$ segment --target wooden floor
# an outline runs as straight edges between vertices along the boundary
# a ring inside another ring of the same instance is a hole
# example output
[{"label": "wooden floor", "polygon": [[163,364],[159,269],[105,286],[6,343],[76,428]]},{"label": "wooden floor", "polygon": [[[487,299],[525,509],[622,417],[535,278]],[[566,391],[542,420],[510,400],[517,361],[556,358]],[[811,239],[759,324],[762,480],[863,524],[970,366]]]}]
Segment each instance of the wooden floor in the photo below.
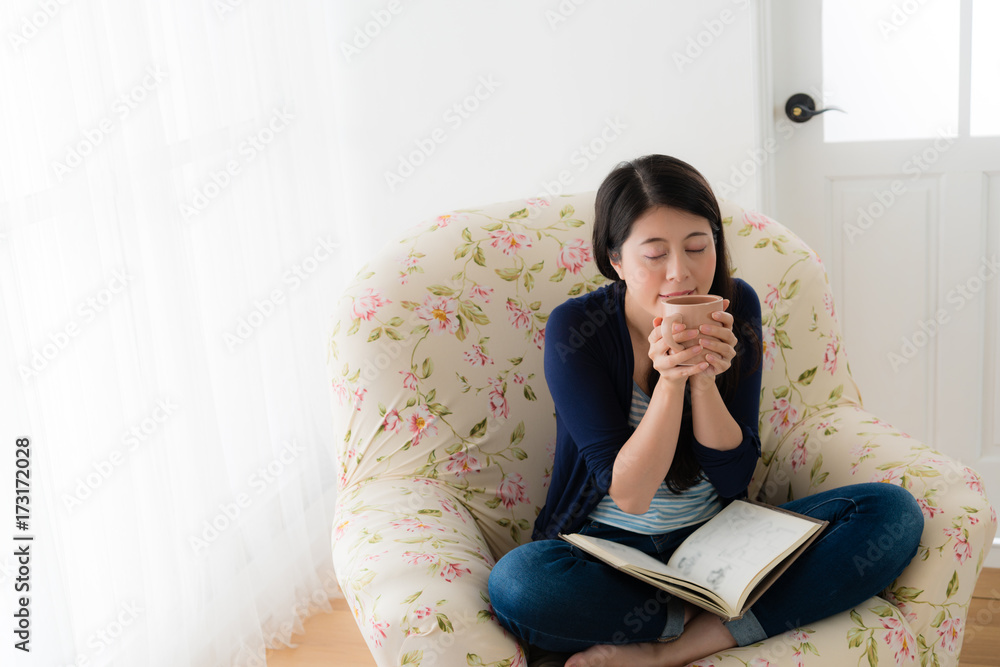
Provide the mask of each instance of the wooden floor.
[{"label": "wooden floor", "polygon": [[[334,608],[332,613],[315,615],[304,623],[305,634],[293,636],[292,643],[298,644],[297,649],[267,650],[267,667],[376,667],[345,600],[330,601]],[[985,568],[979,578],[967,619],[965,638],[961,656],[961,667],[996,667],[1000,662],[1000,568]]]}]

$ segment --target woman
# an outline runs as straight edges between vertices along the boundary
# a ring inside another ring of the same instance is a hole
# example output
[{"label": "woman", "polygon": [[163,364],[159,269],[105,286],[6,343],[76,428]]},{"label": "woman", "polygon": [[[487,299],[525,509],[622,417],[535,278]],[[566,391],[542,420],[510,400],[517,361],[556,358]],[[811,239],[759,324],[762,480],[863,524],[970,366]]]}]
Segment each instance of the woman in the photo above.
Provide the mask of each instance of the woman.
[{"label": "woman", "polygon": [[[666,561],[678,543],[735,498],[744,497],[760,453],[758,426],[762,352],[759,298],[747,282],[732,278],[717,200],[703,176],[687,163],[664,155],[650,155],[617,166],[601,185],[596,196],[593,246],[598,270],[613,282],[554,308],[546,327],[545,374],[556,409],[557,435],[556,456],[546,503],[535,522],[534,541],[512,550],[498,561],[489,578],[490,601],[500,623],[527,643],[545,651],[573,653],[565,665],[682,665],[725,649],[750,644],[856,606],[885,588],[901,573],[916,552],[924,518],[910,492],[889,484],[859,484],[823,492],[781,506],[831,523],[819,537],[742,618],[729,622],[603,564],[556,536],[576,532],[625,543]],[[658,313],[665,297],[688,293],[723,295],[725,310],[714,314],[716,324],[688,330],[673,317],[666,324]],[[871,539],[893,540],[888,552],[873,562],[863,557]],[[698,344],[685,350],[681,344],[697,338]],[[704,362],[687,364],[704,351]]]}]

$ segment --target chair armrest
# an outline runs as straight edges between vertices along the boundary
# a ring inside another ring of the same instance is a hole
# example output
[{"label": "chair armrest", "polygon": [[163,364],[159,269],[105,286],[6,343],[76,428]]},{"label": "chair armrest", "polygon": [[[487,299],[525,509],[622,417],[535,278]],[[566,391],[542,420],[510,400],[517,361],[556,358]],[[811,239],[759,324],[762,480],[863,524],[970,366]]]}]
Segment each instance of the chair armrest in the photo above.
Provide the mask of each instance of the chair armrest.
[{"label": "chair armrest", "polygon": [[488,574],[495,562],[475,520],[463,504],[442,485],[430,479],[404,477],[377,479],[342,490],[338,498],[333,528],[333,560],[338,581],[377,665],[467,665],[467,654],[477,654],[484,665],[510,658],[510,664],[524,664],[523,649],[496,621],[488,599]]},{"label": "chair armrest", "polygon": [[[915,633],[921,650],[932,650],[942,658],[944,652],[958,655],[968,607],[983,562],[997,529],[996,512],[987,499],[977,472],[936,451],[854,405],[842,405],[823,411],[795,426],[759,467],[750,491],[763,501],[778,504],[823,490],[864,482],[883,482],[901,485],[912,493],[923,510],[924,527],[917,555],[899,578],[882,594],[902,611]],[[878,536],[874,536],[867,554],[871,559],[879,556]],[[947,636],[957,631],[957,639]]]}]

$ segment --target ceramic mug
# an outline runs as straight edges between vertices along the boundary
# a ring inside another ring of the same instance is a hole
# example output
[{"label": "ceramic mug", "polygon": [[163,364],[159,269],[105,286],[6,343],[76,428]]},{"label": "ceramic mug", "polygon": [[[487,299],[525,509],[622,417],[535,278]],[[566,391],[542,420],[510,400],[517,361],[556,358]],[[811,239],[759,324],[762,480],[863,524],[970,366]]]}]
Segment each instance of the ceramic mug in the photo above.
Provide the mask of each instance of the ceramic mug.
[{"label": "ceramic mug", "polygon": [[[662,315],[664,319],[662,324],[664,337],[670,335],[668,318],[679,313],[681,316],[679,321],[683,323],[686,329],[699,329],[702,324],[720,325],[721,324],[712,318],[712,313],[723,310],[723,297],[715,295],[682,295],[668,298],[661,303]],[[683,366],[697,365],[705,361],[705,357],[710,351],[704,350],[687,363],[678,365]],[[688,341],[680,342],[681,346],[686,349],[698,345],[698,337]]]}]

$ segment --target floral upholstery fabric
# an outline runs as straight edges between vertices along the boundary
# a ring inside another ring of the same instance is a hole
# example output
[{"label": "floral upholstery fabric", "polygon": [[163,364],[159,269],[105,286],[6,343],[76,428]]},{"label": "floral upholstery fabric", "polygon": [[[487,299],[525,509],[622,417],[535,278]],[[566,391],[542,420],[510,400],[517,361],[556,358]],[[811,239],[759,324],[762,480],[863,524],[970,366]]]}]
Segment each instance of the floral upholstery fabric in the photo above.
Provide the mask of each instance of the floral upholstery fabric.
[{"label": "floral upholstery fabric", "polygon": [[[364,266],[337,302],[327,354],[340,481],[333,532],[334,563],[340,585],[378,665],[490,665],[504,667],[527,664],[524,650],[494,619],[487,595],[488,571],[502,554],[527,541],[550,480],[555,438],[554,408],[545,383],[542,354],[548,313],[565,300],[606,283],[594,265],[590,240],[595,192],[546,199],[527,199],[447,213],[411,228]],[[851,374],[825,269],[819,257],[788,229],[767,217],[721,201],[734,274],[752,284],[761,299],[765,355],[759,425],[763,454],[750,487],[751,497],[776,504],[848,483],[876,481],[900,485],[912,492],[924,510],[925,526],[917,557],[891,587],[854,609],[760,643],[705,658],[698,665],[957,665],[972,591],[996,530],[996,517],[976,473],[866,412]],[[878,536],[874,536],[867,556],[878,558]]]}]

